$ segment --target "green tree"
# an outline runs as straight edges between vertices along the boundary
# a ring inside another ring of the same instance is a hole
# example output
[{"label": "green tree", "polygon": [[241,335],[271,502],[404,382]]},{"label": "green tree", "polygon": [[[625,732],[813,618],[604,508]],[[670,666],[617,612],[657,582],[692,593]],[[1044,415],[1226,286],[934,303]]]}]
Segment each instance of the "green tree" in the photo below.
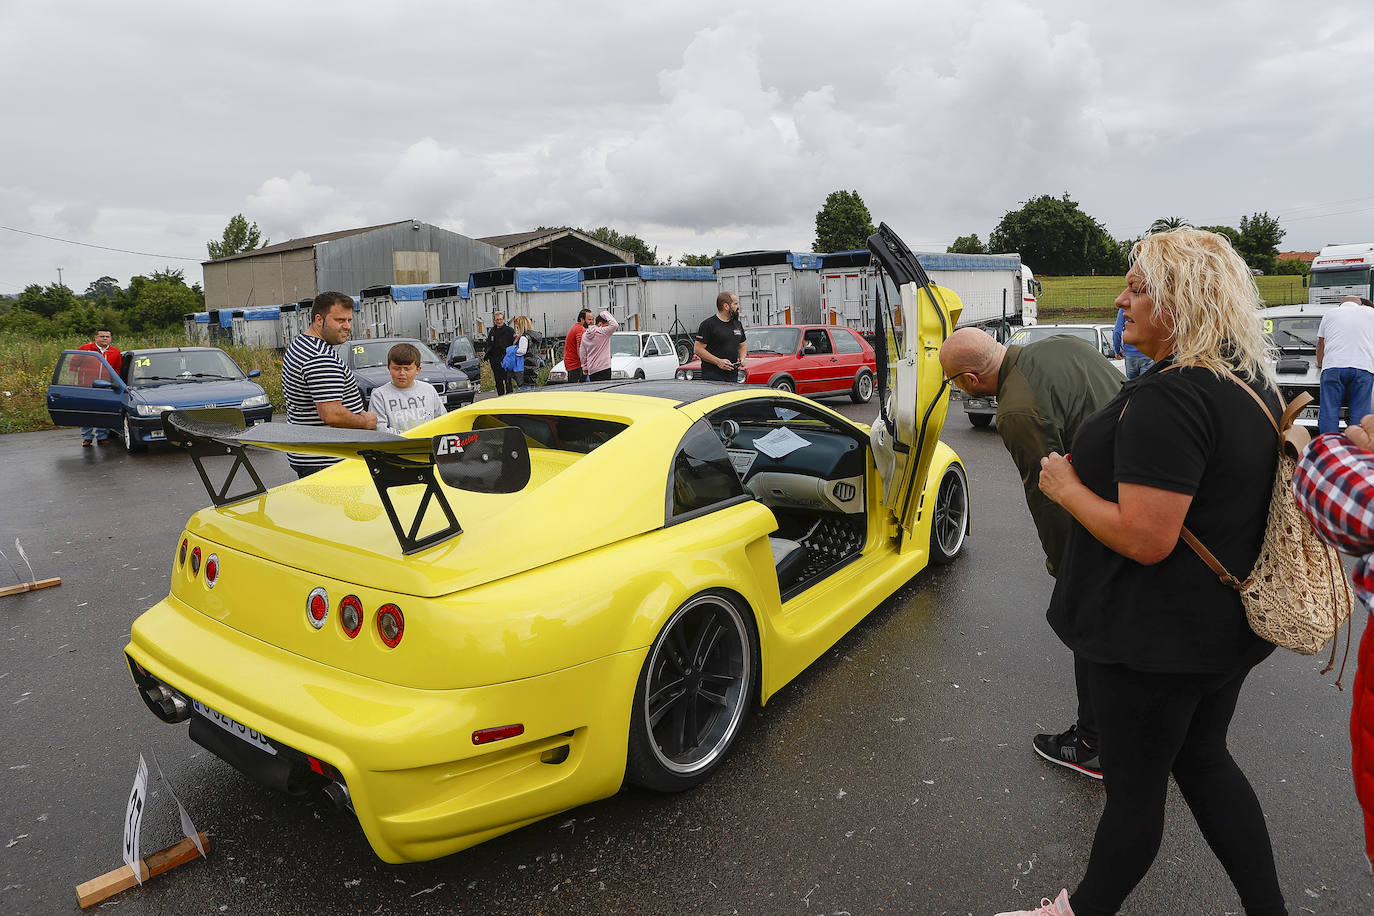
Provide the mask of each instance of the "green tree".
[{"label": "green tree", "polygon": [[1029,200],[1018,210],[1008,212],[990,235],[988,249],[993,252],[1018,252],[1023,260],[1039,275],[1058,276],[1098,273],[1116,273],[1122,259],[1120,246],[1098,221],[1079,209],[1079,205],[1066,193],[1059,199],[1045,194]]},{"label": "green tree", "polygon": [[1310,270],[1310,263],[1300,258],[1278,259],[1272,273],[1280,275],[1286,275],[1305,276],[1309,274]]},{"label": "green tree", "polygon": [[816,238],[813,243],[813,250],[817,252],[832,252],[866,248],[868,237],[876,232],[870,212],[857,191],[838,190],[830,193],[815,217]]},{"label": "green tree", "polygon": [[1239,239],[1235,246],[1238,251],[1252,269],[1258,269],[1266,273],[1274,273],[1277,263],[1278,245],[1287,232],[1280,227],[1278,218],[1270,217],[1267,212],[1257,212],[1248,217],[1242,216],[1239,229]]},{"label": "green tree", "polygon": [[718,248],[714,254],[688,254],[684,253],[678,260],[678,264],[682,266],[713,266],[715,259],[722,256],[723,252]]},{"label": "green tree", "polygon": [[94,300],[118,300],[122,298],[123,290],[115,278],[108,276],[104,276],[91,282],[83,294],[84,298]]},{"label": "green tree", "polygon": [[261,233],[256,223],[249,224],[240,212],[230,219],[220,241],[207,241],[207,250],[211,260],[215,260],[266,246],[270,240],[261,239]]},{"label": "green tree", "polygon": [[1240,233],[1233,227],[1222,225],[1196,227],[1202,230],[1214,232],[1223,235],[1229,240],[1233,247],[1239,249],[1239,245]]},{"label": "green tree", "polygon": [[630,252],[634,259],[635,263],[646,265],[658,265],[657,247],[650,248],[645,241],[637,236],[629,234],[622,234],[617,231],[603,225],[592,231],[578,230],[609,244]]},{"label": "green tree", "polygon": [[10,309],[0,316],[0,332],[12,332],[31,337],[44,338],[54,336],[53,322],[47,318],[26,308],[16,307]]},{"label": "green tree", "polygon": [[117,338],[128,332],[128,324],[123,314],[110,305],[87,302],[60,313],[52,321],[54,334],[90,338],[99,329],[109,329]]},{"label": "green tree", "polygon": [[958,237],[947,249],[947,253],[984,254],[988,251],[976,233],[966,236]]},{"label": "green tree", "polygon": [[1151,225],[1148,231],[1152,233],[1167,231],[1189,225],[1187,221],[1180,217],[1175,216],[1171,217],[1162,217],[1155,220]]},{"label": "green tree", "polygon": [[60,312],[74,307],[78,301],[74,293],[66,285],[53,283],[45,287],[33,283],[22,291],[18,297],[17,306],[45,318],[50,318]]},{"label": "green tree", "polygon": [[158,330],[181,325],[183,315],[201,310],[201,300],[194,289],[187,287],[180,278],[169,277],[165,271],[155,273],[155,279],[138,276],[131,279],[129,290],[130,305],[129,322],[134,330]]}]

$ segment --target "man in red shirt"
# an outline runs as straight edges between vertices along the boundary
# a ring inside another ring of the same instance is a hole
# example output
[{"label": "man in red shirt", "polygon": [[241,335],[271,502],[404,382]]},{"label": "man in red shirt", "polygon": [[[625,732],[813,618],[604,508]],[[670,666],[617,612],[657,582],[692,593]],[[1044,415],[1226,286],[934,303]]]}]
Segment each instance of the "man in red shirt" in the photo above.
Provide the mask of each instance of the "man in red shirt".
[{"label": "man in red shirt", "polygon": [[585,380],[580,357],[580,343],[587,328],[592,322],[592,312],[584,307],[579,313],[576,322],[572,325],[565,338],[564,357],[564,363],[569,383],[580,382]]},{"label": "man in red shirt", "polygon": [[[79,347],[78,350],[98,352],[116,373],[120,373],[122,366],[122,355],[120,350],[112,345],[112,332],[108,329],[98,329],[92,342]],[[93,437],[103,446],[110,445],[110,429],[82,427],[81,431],[83,447],[91,447]],[[83,370],[81,384],[88,385],[96,379],[106,377],[102,366],[99,372],[91,373],[91,378],[87,379]]]}]

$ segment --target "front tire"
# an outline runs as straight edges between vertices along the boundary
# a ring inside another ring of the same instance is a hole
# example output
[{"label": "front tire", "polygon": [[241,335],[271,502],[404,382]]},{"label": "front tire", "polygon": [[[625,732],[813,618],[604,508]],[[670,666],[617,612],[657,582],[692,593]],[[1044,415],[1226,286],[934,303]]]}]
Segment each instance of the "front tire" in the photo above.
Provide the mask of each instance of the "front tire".
[{"label": "front tire", "polygon": [[872,373],[862,370],[856,377],[850,396],[853,403],[860,404],[868,403],[871,399],[874,391],[874,382]]},{"label": "front tire", "polygon": [[136,433],[130,422],[128,415],[124,414],[122,420],[122,436],[126,450],[130,454],[140,453],[146,451],[146,444],[138,440]]},{"label": "front tire", "polygon": [[970,507],[966,474],[959,464],[950,464],[943,473],[937,491],[934,514],[931,525],[930,556],[932,564],[943,565],[952,562],[963,549],[969,525]]},{"label": "front tire", "polygon": [[969,421],[973,427],[980,428],[984,428],[990,425],[992,421],[992,416],[983,414],[967,414]]},{"label": "front tire", "polygon": [[638,786],[661,792],[682,792],[704,782],[723,762],[740,731],[754,698],[758,666],[752,617],[732,597],[717,589],[695,595],[673,613],[650,647],[636,687],[628,742],[627,779]]},{"label": "front tire", "polygon": [[790,393],[795,393],[795,383],[791,378],[783,376],[773,380],[770,384],[770,388]]}]

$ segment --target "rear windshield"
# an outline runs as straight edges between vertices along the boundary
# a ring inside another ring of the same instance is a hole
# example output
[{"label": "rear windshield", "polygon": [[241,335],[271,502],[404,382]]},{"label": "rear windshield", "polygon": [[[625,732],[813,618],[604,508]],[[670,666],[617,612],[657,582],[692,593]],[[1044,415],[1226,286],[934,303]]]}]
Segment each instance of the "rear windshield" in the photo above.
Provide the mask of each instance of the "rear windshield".
[{"label": "rear windshield", "polygon": [[469,360],[477,358],[474,346],[470,339],[465,337],[455,338],[451,345],[450,352],[451,358],[455,357],[464,360]]},{"label": "rear windshield", "polygon": [[614,421],[583,417],[553,415],[502,413],[478,417],[473,424],[473,429],[481,429],[511,426],[521,430],[531,448],[540,448],[581,453],[588,453],[627,428],[627,424]]},{"label": "rear windshield", "polygon": [[1024,346],[1051,336],[1062,335],[1074,337],[1085,340],[1096,347],[1098,343],[1097,331],[1093,328],[1073,328],[1049,326],[1037,326],[1022,329],[1015,332],[1007,342],[1008,345]]},{"label": "rear windshield", "polygon": [[419,352],[422,367],[439,364],[439,360],[428,347],[417,341],[381,340],[383,341],[354,341],[347,344],[351,365],[354,368],[384,367],[388,365],[388,355],[390,348],[401,342],[411,343]]}]

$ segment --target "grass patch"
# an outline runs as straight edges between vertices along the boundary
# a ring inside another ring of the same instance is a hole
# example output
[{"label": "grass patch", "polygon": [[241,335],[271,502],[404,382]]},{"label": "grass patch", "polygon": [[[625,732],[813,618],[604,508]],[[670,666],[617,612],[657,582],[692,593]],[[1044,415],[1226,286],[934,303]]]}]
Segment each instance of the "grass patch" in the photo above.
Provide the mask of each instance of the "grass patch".
[{"label": "grass patch", "polygon": [[[58,356],[63,350],[74,349],[90,341],[84,338],[42,339],[10,332],[0,334],[0,433],[24,432],[57,428],[51,423],[46,404],[46,392]],[[226,345],[225,350],[245,372],[260,369],[263,375],[256,380],[264,389],[276,410],[285,410],[280,379],[281,368],[280,357],[275,349]],[[196,346],[201,344],[188,342],[181,332],[166,332],[159,334],[133,335],[116,341],[116,346],[125,351],[156,347]]]},{"label": "grass patch", "polygon": [[[1116,318],[1115,300],[1125,286],[1125,276],[1085,276],[1081,277],[1038,277],[1044,289],[1038,303],[1039,323],[1095,323],[1114,322]],[[1306,302],[1308,293],[1299,276],[1276,275],[1255,277],[1255,280],[1266,305],[1282,305]]]}]

